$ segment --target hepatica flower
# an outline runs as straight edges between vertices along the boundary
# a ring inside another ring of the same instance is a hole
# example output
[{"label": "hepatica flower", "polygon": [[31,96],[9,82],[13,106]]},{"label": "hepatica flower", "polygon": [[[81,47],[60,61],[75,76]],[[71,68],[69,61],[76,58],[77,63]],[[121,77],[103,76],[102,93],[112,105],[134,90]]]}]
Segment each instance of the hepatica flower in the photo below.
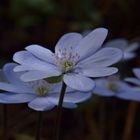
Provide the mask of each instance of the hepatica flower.
[{"label": "hepatica flower", "polygon": [[[15,103],[28,103],[28,106],[33,109],[39,111],[49,110],[53,108],[58,105],[60,88],[61,88],[61,85],[57,84],[50,84],[48,83],[44,80],[39,80],[30,82],[26,82],[26,83],[21,81],[20,78],[22,72],[16,72],[18,73],[13,72],[13,68],[18,65],[13,63],[9,63],[4,66],[2,70],[7,81],[3,82],[0,82],[0,89],[4,91],[5,92],[0,93],[0,103],[10,104]],[[79,92],[68,88],[64,98],[63,107],[70,108],[75,108],[77,103],[84,101],[91,97],[91,92]]]},{"label": "hepatica flower", "polygon": [[21,78],[24,81],[31,81],[49,77],[63,75],[63,79],[66,84],[67,85],[72,88],[75,89],[82,91],[87,91],[93,89],[95,85],[94,81],[89,78],[90,77],[102,77],[114,74],[118,71],[118,69],[114,67],[108,67],[111,65],[115,63],[121,59],[122,57],[122,52],[120,49],[116,48],[106,48],[100,49],[107,35],[107,29],[103,28],[97,28],[89,33],[87,36],[83,37],[81,34],[77,33],[68,33],[62,36],[58,42],[55,47],[55,53],[53,53],[49,50],[38,45],[31,45],[25,48],[27,50],[25,51],[20,51],[14,54],[13,60],[21,65],[18,66],[14,68],[14,71],[22,71],[27,70],[28,72],[22,75]]},{"label": "hepatica flower", "polygon": [[135,51],[140,47],[138,43],[136,42],[130,43],[125,39],[122,38],[118,39],[114,39],[110,41],[109,41],[106,43],[105,43],[104,47],[114,47],[122,49],[122,50],[124,53],[123,59],[121,60],[129,60],[135,57],[136,57]]},{"label": "hepatica flower", "polygon": [[135,68],[134,67],[133,72],[136,77],[137,78],[131,77],[125,78],[125,82],[126,81],[134,85],[133,92],[130,92],[126,94],[122,95],[122,99],[123,98],[136,101],[140,101],[140,68]]},{"label": "hepatica flower", "polygon": [[111,76],[107,78],[103,78],[97,79],[95,80],[96,86],[93,92],[94,92],[94,94],[102,96],[115,96],[119,97],[121,95],[119,94],[124,94],[128,92],[128,91],[132,91],[132,87],[125,82],[121,80],[120,79],[118,75],[115,75]]},{"label": "hepatica flower", "polygon": [[[112,96],[120,98],[126,100],[131,100],[140,101],[140,88],[134,87],[126,83],[125,81],[121,80],[120,79],[118,75],[114,75],[116,76],[111,76],[105,79],[106,78],[101,78],[96,80],[96,86],[93,92],[93,94],[95,94],[101,96],[112,97]],[[140,84],[140,81],[139,82]]]}]

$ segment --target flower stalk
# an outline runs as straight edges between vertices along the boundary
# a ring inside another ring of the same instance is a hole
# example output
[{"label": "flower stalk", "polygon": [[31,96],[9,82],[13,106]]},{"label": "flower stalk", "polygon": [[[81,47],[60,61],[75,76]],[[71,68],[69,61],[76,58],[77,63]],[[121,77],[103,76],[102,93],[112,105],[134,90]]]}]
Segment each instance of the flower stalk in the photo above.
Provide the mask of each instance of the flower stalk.
[{"label": "flower stalk", "polygon": [[67,87],[65,83],[63,82],[60,94],[59,103],[58,102],[57,112],[56,125],[55,136],[56,136],[55,140],[60,140],[60,131],[61,123],[62,109],[63,101],[66,90],[66,86]]},{"label": "flower stalk", "polygon": [[41,133],[42,121],[43,121],[42,116],[42,112],[40,111],[38,111],[38,116],[37,125],[36,136],[35,140],[40,140],[41,138]]}]

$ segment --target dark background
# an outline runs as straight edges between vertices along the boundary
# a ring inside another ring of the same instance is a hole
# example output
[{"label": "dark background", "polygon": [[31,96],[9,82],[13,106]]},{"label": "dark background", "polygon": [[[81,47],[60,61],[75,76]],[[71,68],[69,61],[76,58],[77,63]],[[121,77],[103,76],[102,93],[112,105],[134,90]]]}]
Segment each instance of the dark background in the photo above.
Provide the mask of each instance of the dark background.
[{"label": "dark background", "polygon": [[[68,32],[83,32],[99,27],[104,27],[110,30],[106,41],[115,38],[125,38],[131,41],[140,41],[140,0],[66,0],[0,0],[0,62],[1,66],[6,62],[12,61],[12,57],[15,52],[24,49],[27,45],[34,44],[39,44],[53,50],[56,43],[60,36]],[[126,140],[139,140],[140,136],[139,132],[140,126],[140,120],[139,107],[138,103],[134,102],[125,101],[113,98],[94,97],[94,98],[79,106],[79,108],[75,110],[68,110],[64,109],[62,128],[62,136],[64,140],[115,140],[119,139]],[[34,135],[36,123],[36,112],[26,108],[26,105],[14,105],[8,106],[9,110],[9,133],[14,136],[16,132],[22,134]],[[47,140],[52,138],[56,110],[54,110],[44,113],[44,124],[42,132],[43,137]],[[140,64],[139,59],[140,57],[138,52],[138,56],[127,64],[125,73],[131,71],[132,66],[137,68]],[[125,127],[127,128],[131,126],[131,121],[133,121],[131,132],[126,133],[124,138],[124,130],[126,131]],[[2,123],[2,111],[1,112],[1,125]],[[128,118],[130,118],[127,124],[125,123]],[[2,110],[2,104],[0,109]],[[128,114],[128,110],[131,112]]]}]

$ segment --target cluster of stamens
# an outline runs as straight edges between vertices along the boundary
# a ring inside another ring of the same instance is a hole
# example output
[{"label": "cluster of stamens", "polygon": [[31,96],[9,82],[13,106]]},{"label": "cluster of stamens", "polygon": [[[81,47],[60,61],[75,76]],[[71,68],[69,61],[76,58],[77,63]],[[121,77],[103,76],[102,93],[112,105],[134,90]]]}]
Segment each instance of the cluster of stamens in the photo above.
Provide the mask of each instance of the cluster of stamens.
[{"label": "cluster of stamens", "polygon": [[114,92],[116,92],[118,90],[118,86],[114,83],[112,82],[110,83],[109,83],[107,87],[109,87],[107,88]]},{"label": "cluster of stamens", "polygon": [[[110,82],[108,83],[107,88],[110,89],[111,91],[116,92],[118,91],[118,86],[117,83],[115,81],[118,81],[120,79],[119,75],[112,75],[112,76],[110,76],[107,78],[108,80]],[[114,82],[113,82],[114,81]]]},{"label": "cluster of stamens", "polygon": [[37,88],[36,91],[37,95],[41,97],[44,96],[46,96],[48,93],[48,89],[46,87],[42,86],[41,86]]},{"label": "cluster of stamens", "polygon": [[69,51],[65,49],[63,51],[61,50],[57,51],[59,52],[55,54],[55,63],[61,68],[64,73],[69,71],[72,70],[77,61],[80,57],[78,54],[79,53],[74,53],[73,55],[72,51],[73,53],[72,46]]},{"label": "cluster of stamens", "polygon": [[40,97],[47,96],[50,89],[48,83],[44,80],[36,80],[38,81],[29,82],[28,84],[30,85],[37,95],[38,96]]}]

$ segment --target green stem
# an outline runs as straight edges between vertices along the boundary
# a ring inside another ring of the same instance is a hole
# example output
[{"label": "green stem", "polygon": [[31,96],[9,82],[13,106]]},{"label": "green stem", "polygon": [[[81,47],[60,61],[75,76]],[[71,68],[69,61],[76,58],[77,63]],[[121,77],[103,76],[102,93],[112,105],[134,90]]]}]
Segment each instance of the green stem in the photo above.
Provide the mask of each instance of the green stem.
[{"label": "green stem", "polygon": [[56,127],[55,136],[56,136],[55,140],[60,140],[60,131],[61,123],[62,109],[63,101],[66,90],[66,86],[67,87],[65,83],[63,82],[60,95],[59,101],[57,109],[57,114],[56,123]]},{"label": "green stem", "polygon": [[38,111],[38,118],[37,122],[38,120],[37,125],[36,136],[35,140],[40,140],[41,138],[41,134],[42,120],[43,120],[42,117],[42,112],[40,111]]},{"label": "green stem", "polygon": [[7,123],[8,125],[7,120],[8,122],[7,115],[7,105],[5,103],[3,106],[3,134],[4,140],[8,139],[7,138]]}]

